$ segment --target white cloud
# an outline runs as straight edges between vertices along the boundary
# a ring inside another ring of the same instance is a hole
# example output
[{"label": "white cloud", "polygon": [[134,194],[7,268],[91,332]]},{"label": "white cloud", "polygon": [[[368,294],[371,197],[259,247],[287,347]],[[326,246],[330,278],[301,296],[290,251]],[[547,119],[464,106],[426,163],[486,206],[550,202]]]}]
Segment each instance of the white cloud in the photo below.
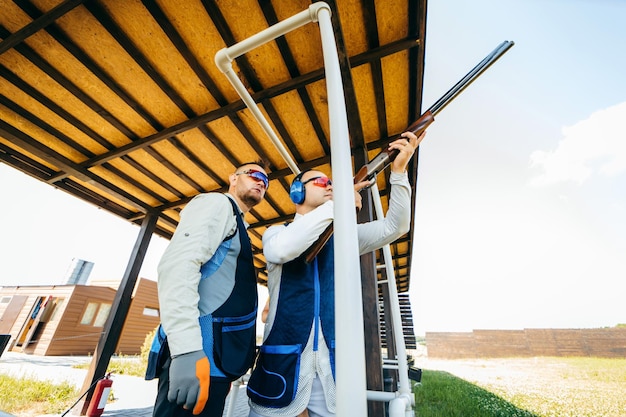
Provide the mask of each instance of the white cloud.
[{"label": "white cloud", "polygon": [[530,156],[530,167],[542,170],[540,174],[531,179],[531,185],[542,186],[571,181],[576,182],[580,184],[594,175],[616,176],[626,171],[626,102],[593,113],[590,117],[571,126],[567,126],[562,129],[563,137],[555,150],[536,150]]}]

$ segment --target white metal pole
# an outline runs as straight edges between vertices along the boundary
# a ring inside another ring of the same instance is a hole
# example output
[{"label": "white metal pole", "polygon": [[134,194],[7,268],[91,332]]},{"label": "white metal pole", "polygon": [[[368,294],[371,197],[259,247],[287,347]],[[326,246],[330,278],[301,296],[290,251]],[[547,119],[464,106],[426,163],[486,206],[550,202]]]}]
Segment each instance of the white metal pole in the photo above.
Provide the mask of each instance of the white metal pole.
[{"label": "white metal pole", "polygon": [[329,8],[319,8],[318,15],[326,74],[326,88],[328,96],[331,144],[331,157],[333,180],[334,220],[335,301],[336,365],[336,414],[341,417],[354,416],[367,416],[367,411],[364,336],[360,271],[350,145],[343,89],[335,40]]},{"label": "white metal pole", "polygon": [[215,60],[218,67],[224,72],[223,68],[225,64],[246,53],[253,49],[289,32],[308,23],[317,21],[318,14],[320,9],[329,9],[329,6],[323,2],[318,2],[309,6],[309,8],[271,26],[254,35],[220,51],[216,55]]},{"label": "white metal pole", "polygon": [[[408,374],[408,367],[405,340],[404,340],[400,309],[395,276],[392,264],[392,257],[389,245],[385,245],[382,249],[385,264],[388,286],[391,318],[396,348],[399,379],[399,394],[409,399],[408,408],[414,403],[414,398],[412,394]],[[377,216],[379,219],[384,217],[379,191],[376,183],[370,188],[372,192],[372,198]]]},{"label": "white metal pole", "polygon": [[242,377],[232,382],[231,389],[229,394],[228,407],[225,417],[234,417],[234,410],[236,406],[237,402],[237,398],[239,394],[239,391],[243,381],[243,377]]}]

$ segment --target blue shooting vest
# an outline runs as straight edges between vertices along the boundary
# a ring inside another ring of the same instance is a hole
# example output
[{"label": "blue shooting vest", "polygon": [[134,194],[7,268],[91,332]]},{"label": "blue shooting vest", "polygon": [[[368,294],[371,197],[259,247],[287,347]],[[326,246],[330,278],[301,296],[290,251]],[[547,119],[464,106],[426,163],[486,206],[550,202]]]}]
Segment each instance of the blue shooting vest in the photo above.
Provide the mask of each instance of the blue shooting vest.
[{"label": "blue shooting vest", "polygon": [[313,350],[318,351],[319,331],[321,330],[330,353],[330,360],[334,376],[335,369],[334,275],[333,241],[332,237],[311,263],[306,264],[304,254],[289,262],[283,264],[276,315],[269,334],[261,347],[257,361],[248,384],[247,393],[254,403],[270,408],[281,408],[290,404],[295,397],[298,388],[300,356],[309,339],[312,327],[314,332]]},{"label": "blue shooting vest", "polygon": [[[257,290],[256,279],[256,271],[254,266],[251,245],[242,217],[234,201],[229,198],[237,223],[237,229],[235,233],[224,240],[215,252],[211,259],[200,267],[201,279],[199,285],[200,300],[199,305],[200,314],[199,321],[202,335],[203,349],[211,364],[211,377],[234,380],[245,374],[254,362],[256,346]],[[146,379],[152,379],[158,375],[162,366],[169,355],[165,333],[160,325],[150,349]],[[214,295],[230,291],[226,301]],[[217,299],[221,305],[214,305]]]}]

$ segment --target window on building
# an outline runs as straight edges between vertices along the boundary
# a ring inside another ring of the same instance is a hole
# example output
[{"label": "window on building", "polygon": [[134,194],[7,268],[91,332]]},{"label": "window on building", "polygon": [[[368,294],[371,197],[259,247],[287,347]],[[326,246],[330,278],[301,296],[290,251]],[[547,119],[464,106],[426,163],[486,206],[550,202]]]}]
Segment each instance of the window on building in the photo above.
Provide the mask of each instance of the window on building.
[{"label": "window on building", "polygon": [[53,301],[55,302],[53,310],[49,321],[53,321],[57,319],[60,319],[60,314],[61,308],[64,302],[64,298],[58,298]]},{"label": "window on building", "polygon": [[99,309],[93,325],[97,327],[102,327],[105,323],[111,309],[111,304],[109,304],[101,303]]},{"label": "window on building", "polygon": [[159,310],[155,308],[149,307],[144,307],[143,311],[143,315],[154,317],[159,317]]},{"label": "window on building", "polygon": [[90,302],[87,306],[83,315],[80,323],[84,325],[90,325],[92,322],[98,307],[99,303],[94,302]]},{"label": "window on building", "polygon": [[84,325],[92,325],[96,327],[103,327],[112,307],[110,303],[106,303],[90,302],[87,306],[83,315],[80,323]]},{"label": "window on building", "polygon": [[12,297],[10,296],[5,296],[0,298],[0,304],[7,304],[11,301]]}]

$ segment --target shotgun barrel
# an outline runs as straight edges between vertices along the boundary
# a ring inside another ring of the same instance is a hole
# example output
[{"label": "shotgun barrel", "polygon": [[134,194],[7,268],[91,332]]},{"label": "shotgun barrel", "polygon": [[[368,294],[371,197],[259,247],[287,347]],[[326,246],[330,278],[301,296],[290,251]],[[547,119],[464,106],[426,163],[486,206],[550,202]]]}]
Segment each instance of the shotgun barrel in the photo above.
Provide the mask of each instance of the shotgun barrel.
[{"label": "shotgun barrel", "polygon": [[513,41],[504,41],[497,47],[459,81],[427,110],[435,115],[444,108],[457,96],[494,63],[515,44]]},{"label": "shotgun barrel", "polygon": [[[504,41],[488,55],[460,80],[440,98],[417,120],[407,127],[403,132],[410,131],[418,136],[434,121],[434,117],[453,100],[477,78],[514,45],[514,41]],[[357,173],[355,177],[355,183],[365,180],[371,180],[381,171],[393,161],[397,155],[397,150],[390,151],[385,148],[367,164],[362,167]],[[399,139],[399,135],[392,140]]]},{"label": "shotgun barrel", "polygon": [[[514,41],[504,41],[499,45],[440,98],[425,112],[414,122],[402,131],[404,132],[410,131],[418,136],[434,121],[434,116],[444,108],[462,92],[466,88],[514,45]],[[354,177],[354,184],[367,180],[372,180],[393,161],[398,154],[397,150],[390,150],[386,147],[368,163],[361,168]],[[327,242],[333,232],[332,222],[320,236],[316,242],[305,251],[305,259],[307,263],[311,262]],[[397,135],[392,141],[398,139],[401,135]]]}]

